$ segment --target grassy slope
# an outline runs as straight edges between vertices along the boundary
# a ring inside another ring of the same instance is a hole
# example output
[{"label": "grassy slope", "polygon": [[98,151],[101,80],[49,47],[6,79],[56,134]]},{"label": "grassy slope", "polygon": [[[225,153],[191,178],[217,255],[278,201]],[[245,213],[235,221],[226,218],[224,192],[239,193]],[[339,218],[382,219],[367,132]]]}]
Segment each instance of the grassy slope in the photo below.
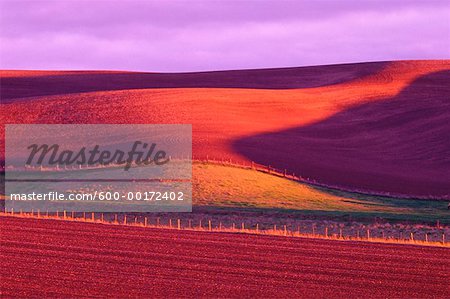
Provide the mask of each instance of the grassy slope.
[{"label": "grassy slope", "polygon": [[[213,214],[220,211],[227,214],[245,212],[256,213],[255,215],[269,215],[280,214],[276,217],[285,218],[295,214],[315,218],[336,219],[341,217],[364,220],[372,220],[376,217],[391,220],[422,222],[434,222],[438,220],[445,224],[450,224],[449,212],[445,201],[403,199],[366,195],[316,187],[254,170],[220,165],[195,162],[192,167],[193,206],[196,212],[205,211]],[[48,190],[62,192],[70,187],[68,182],[62,190],[52,188]],[[30,186],[22,192],[30,192],[37,191],[35,187]],[[134,191],[142,191],[140,185],[136,185],[137,190],[127,189],[123,192]],[[99,184],[94,190],[105,191],[112,189],[102,189]],[[1,181],[5,177],[1,175]]]},{"label": "grassy slope", "polygon": [[439,219],[444,220],[449,218],[445,202],[420,200],[409,200],[384,197],[362,195],[354,193],[339,192],[334,190],[314,187],[256,171],[216,165],[194,164],[193,169],[193,189],[194,205],[202,206],[258,208],[273,210],[285,209],[292,213],[302,213],[338,216],[350,214],[358,218],[382,217],[387,219],[410,220],[419,220],[433,221]]}]

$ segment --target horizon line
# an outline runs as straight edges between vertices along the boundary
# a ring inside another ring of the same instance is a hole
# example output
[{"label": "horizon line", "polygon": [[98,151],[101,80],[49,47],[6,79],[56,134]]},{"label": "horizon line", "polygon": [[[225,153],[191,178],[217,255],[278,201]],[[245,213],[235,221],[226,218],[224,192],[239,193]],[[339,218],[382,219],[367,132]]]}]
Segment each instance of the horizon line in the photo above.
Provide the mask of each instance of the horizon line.
[{"label": "horizon line", "polygon": [[135,73],[180,74],[199,73],[222,72],[243,71],[266,70],[289,69],[330,66],[348,65],[369,64],[374,63],[407,62],[421,62],[425,61],[429,62],[450,61],[450,56],[449,58],[431,59],[402,59],[384,60],[362,61],[348,62],[324,64],[308,65],[286,66],[267,67],[255,68],[247,68],[225,69],[196,70],[190,71],[175,71],[171,72],[161,71],[150,71],[122,69],[57,69],[59,68],[51,69],[4,69],[0,68],[0,72],[5,72],[10,71],[17,72],[15,71],[34,72],[114,72]]}]

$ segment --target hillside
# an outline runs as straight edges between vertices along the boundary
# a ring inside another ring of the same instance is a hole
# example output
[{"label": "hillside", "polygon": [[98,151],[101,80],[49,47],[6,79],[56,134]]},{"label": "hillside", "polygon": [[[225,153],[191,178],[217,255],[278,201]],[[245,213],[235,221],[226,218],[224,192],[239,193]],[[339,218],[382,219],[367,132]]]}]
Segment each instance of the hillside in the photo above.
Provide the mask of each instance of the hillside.
[{"label": "hillside", "polygon": [[202,206],[258,209],[268,211],[294,211],[311,215],[320,215],[325,213],[329,216],[351,215],[355,218],[369,219],[380,218],[394,220],[413,220],[434,223],[438,220],[446,220],[448,213],[445,202],[420,200],[408,200],[385,197],[371,196],[345,192],[338,192],[334,190],[323,188],[319,188],[253,170],[217,165],[194,163],[193,168],[193,207]]},{"label": "hillside", "polygon": [[193,145],[194,157],[223,158],[249,162],[254,161],[328,184],[349,189],[409,196],[448,198],[450,193],[447,179],[450,175],[450,69],[450,61],[403,61],[391,62],[281,69],[174,74],[153,74],[114,72],[51,72],[1,71],[2,123],[189,123],[193,126]]}]

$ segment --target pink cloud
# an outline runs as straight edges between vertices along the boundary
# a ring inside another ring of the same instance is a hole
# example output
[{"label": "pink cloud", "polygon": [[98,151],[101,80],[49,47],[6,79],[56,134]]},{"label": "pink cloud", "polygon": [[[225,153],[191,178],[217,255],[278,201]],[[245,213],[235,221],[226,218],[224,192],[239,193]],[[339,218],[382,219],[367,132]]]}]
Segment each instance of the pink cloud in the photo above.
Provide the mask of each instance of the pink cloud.
[{"label": "pink cloud", "polygon": [[338,1],[264,2],[257,6],[252,2],[218,2],[214,1],[180,2],[165,2],[125,1],[121,2],[91,1],[13,1],[2,1],[0,24],[0,69],[117,69],[151,71],[185,71],[311,65],[364,61],[410,59],[445,59],[450,57],[449,42],[450,31],[449,26],[450,10],[444,1]]}]

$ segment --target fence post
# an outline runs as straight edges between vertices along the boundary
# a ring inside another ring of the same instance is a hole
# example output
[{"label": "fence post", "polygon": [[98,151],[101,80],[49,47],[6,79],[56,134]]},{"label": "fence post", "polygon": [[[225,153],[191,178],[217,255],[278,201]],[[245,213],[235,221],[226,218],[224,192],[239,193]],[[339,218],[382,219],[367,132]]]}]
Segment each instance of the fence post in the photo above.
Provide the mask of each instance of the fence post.
[{"label": "fence post", "polygon": [[445,242],[445,233],[443,233],[442,236],[442,243],[444,246]]},{"label": "fence post", "polygon": [[177,219],[177,222],[178,230],[182,229],[181,228],[181,223],[180,219]]},{"label": "fence post", "polygon": [[234,232],[235,228],[235,223],[232,223],[232,229]]},{"label": "fence post", "polygon": [[118,216],[116,213],[115,216],[114,223],[117,224],[118,224]]},{"label": "fence post", "polygon": [[199,228],[201,231],[202,227],[202,221],[200,218],[199,223]]},{"label": "fence post", "polygon": [[339,238],[342,239],[342,228],[340,228],[340,231]]},{"label": "fence post", "polygon": [[148,223],[148,217],[145,217],[144,220],[144,227],[147,227]]},{"label": "fence post", "polygon": [[259,225],[257,222],[256,227],[256,233],[259,233]]},{"label": "fence post", "polygon": [[288,226],[284,225],[284,236],[287,236],[287,227]]},{"label": "fence post", "polygon": [[188,222],[188,228],[191,229],[191,219],[189,219]]},{"label": "fence post", "polygon": [[414,235],[412,231],[410,234],[410,240],[413,241],[414,241]]},{"label": "fence post", "polygon": [[328,238],[328,228],[326,225],[325,230],[325,237]]},{"label": "fence post", "polygon": [[169,228],[172,228],[172,221],[170,217],[169,222]]},{"label": "fence post", "polygon": [[367,239],[370,240],[370,231],[371,230],[367,229]]},{"label": "fence post", "polygon": [[91,214],[91,219],[93,223],[95,220],[95,215],[93,211]]},{"label": "fence post", "polygon": [[38,209],[37,213],[37,217],[40,218],[40,209]]},{"label": "fence post", "polygon": [[277,227],[275,223],[274,225],[273,230],[275,233],[277,231]]},{"label": "fence post", "polygon": [[212,229],[211,220],[208,220],[208,230],[211,231],[212,231]]},{"label": "fence post", "polygon": [[74,219],[74,211],[72,211],[71,214],[71,218]]},{"label": "fence post", "polygon": [[101,221],[103,224],[104,220],[104,213],[101,213]]},{"label": "fence post", "polygon": [[66,217],[67,215],[66,214],[66,210],[63,210],[63,219],[64,219],[68,218]]},{"label": "fence post", "polygon": [[245,226],[243,221],[241,226],[242,230],[243,232],[245,230]]},{"label": "fence post", "polygon": [[135,216],[134,219],[134,224],[137,225],[137,216]]},{"label": "fence post", "polygon": [[425,233],[425,242],[428,242],[428,233]]}]

